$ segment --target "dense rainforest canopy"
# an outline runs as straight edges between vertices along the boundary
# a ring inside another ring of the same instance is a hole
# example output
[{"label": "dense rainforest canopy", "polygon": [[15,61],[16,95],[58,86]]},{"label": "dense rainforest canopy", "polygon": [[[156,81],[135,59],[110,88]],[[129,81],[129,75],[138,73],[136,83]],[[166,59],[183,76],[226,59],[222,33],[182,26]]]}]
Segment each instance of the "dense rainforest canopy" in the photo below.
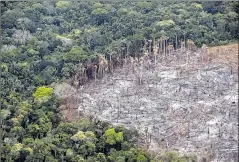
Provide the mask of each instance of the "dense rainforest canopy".
[{"label": "dense rainforest canopy", "polygon": [[[90,66],[92,62],[97,62],[99,54],[105,54],[106,58],[116,59],[120,56],[135,56],[140,53],[145,40],[151,40],[165,36],[169,38],[168,40],[175,48],[179,47],[181,42],[191,39],[199,48],[204,44],[211,46],[225,44],[234,41],[238,38],[238,4],[234,2],[176,2],[170,1],[160,2],[94,2],[66,1],[50,2],[1,2],[1,34],[2,42],[0,60],[1,89],[0,94],[0,121],[1,125],[0,136],[0,156],[2,161],[75,161],[90,161],[95,162],[112,161],[147,162],[152,158],[136,147],[136,135],[121,127],[114,128],[105,122],[95,122],[85,119],[72,123],[63,120],[59,109],[61,102],[53,93],[49,85],[54,82],[63,81],[73,76],[79,68]],[[164,160],[168,161],[177,159],[186,162],[189,159],[179,157],[175,154],[171,154]]]}]

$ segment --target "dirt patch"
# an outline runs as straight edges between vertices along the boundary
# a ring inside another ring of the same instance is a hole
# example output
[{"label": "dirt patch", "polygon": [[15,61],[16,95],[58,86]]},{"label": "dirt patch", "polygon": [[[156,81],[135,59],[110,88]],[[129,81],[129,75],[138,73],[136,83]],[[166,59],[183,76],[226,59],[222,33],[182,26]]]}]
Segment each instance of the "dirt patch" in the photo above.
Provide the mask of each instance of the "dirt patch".
[{"label": "dirt patch", "polygon": [[209,47],[205,53],[205,57],[207,57],[214,62],[223,63],[231,65],[234,69],[237,69],[238,65],[238,45],[236,42],[235,44],[223,45],[224,46]]}]

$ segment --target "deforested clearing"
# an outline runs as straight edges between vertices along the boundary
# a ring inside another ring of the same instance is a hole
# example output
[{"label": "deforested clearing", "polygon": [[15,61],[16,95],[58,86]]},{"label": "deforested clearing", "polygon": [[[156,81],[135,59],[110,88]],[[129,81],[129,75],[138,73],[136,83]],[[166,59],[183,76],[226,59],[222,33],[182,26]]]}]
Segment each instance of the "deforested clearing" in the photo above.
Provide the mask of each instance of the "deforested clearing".
[{"label": "deforested clearing", "polygon": [[[205,158],[209,161],[218,161],[237,160],[238,140],[238,125],[237,121],[238,117],[238,70],[237,66],[238,48],[237,43],[225,46],[210,47],[209,50],[197,49],[196,51],[180,50],[175,51],[166,57],[162,56],[156,65],[153,61],[143,60],[143,63],[137,63],[133,65],[127,62],[122,68],[116,68],[112,74],[106,74],[101,80],[94,80],[80,88],[70,90],[62,88],[61,84],[56,86],[55,90],[59,89],[70,92],[74,99],[72,102],[74,108],[71,110],[65,110],[66,117],[70,115],[74,120],[84,115],[91,116],[99,120],[104,120],[117,125],[124,125],[126,128],[138,130],[140,146],[144,149],[159,157],[163,152],[176,150],[183,154],[190,155],[195,155],[201,159]],[[186,60],[188,52],[190,57]]]}]

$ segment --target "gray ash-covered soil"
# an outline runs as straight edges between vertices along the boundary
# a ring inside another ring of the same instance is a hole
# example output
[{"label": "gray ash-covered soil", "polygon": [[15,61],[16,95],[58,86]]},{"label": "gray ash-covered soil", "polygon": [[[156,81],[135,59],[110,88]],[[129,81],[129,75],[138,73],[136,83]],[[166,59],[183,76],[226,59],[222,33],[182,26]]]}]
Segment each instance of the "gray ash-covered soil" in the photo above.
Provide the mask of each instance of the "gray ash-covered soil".
[{"label": "gray ash-covered soil", "polygon": [[[138,130],[141,146],[155,154],[165,151],[170,151],[175,150],[187,155],[196,155],[199,161],[205,160],[208,161],[238,161],[238,80],[237,69],[228,63],[217,61],[206,62],[206,58],[202,59],[202,51],[189,52],[188,66],[186,60],[187,56],[186,52],[182,53],[176,52],[164,58],[158,60],[157,64],[152,63],[137,67],[133,73],[131,64],[126,65],[122,68],[115,69],[114,73],[105,75],[103,79],[92,81],[76,91],[74,95],[78,97],[75,113],[88,115],[92,115],[101,120],[108,121],[115,125],[123,125],[128,128]],[[142,74],[142,84],[139,84],[138,78]],[[61,84],[57,87],[61,89]]]}]

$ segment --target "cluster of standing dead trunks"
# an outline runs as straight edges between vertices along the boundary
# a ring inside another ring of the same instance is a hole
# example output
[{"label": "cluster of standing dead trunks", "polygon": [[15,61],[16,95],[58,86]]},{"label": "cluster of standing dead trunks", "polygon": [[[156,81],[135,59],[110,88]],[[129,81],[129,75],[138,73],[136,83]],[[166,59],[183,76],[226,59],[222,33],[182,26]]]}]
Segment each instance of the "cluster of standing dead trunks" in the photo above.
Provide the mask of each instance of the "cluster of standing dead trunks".
[{"label": "cluster of standing dead trunks", "polygon": [[[160,58],[161,59],[170,55],[179,47],[181,51],[185,49],[192,50],[195,46],[193,41],[191,40],[184,41],[180,41],[180,46],[179,46],[178,46],[177,42],[175,46],[168,42],[170,38],[166,36],[157,39],[149,40],[145,40],[142,44],[141,51],[141,53],[137,55],[139,57],[133,57],[129,55],[125,54],[119,54],[119,56],[115,58],[112,58],[112,54],[106,54],[107,55],[102,54],[99,55],[97,61],[84,65],[78,68],[78,69],[74,76],[72,81],[74,86],[78,87],[86,83],[90,80],[94,80],[103,78],[104,74],[107,73],[112,73],[114,69],[118,66],[124,67],[129,64],[133,73],[136,72],[134,67],[141,67],[144,65],[148,65],[151,63],[157,64],[158,60],[156,59]],[[138,72],[139,83],[141,84],[142,80],[141,82],[140,72]]]}]

